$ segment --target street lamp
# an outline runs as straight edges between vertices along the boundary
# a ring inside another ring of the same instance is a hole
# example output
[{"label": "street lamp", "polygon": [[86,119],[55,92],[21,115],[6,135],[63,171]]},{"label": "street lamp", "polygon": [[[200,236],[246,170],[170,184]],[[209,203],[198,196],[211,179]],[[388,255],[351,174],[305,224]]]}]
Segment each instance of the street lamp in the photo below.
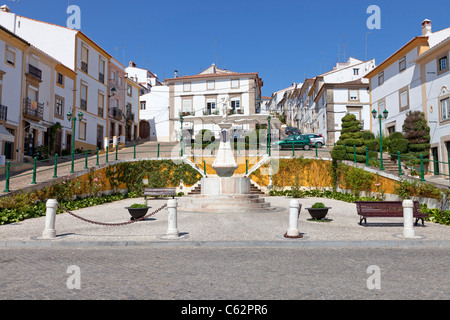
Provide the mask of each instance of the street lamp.
[{"label": "street lamp", "polygon": [[[69,173],[74,173],[74,164],[75,144],[75,127],[77,119],[71,112],[68,112],[67,114],[67,118],[72,124],[72,155],[71,172]],[[83,119],[83,114],[81,111],[78,115],[78,119],[80,123]]]},{"label": "street lamp", "polygon": [[182,115],[180,115],[180,121],[181,125],[180,132],[181,132],[180,139],[180,146],[181,150],[180,152],[182,157],[183,155],[183,125],[184,119]]},{"label": "street lamp", "polygon": [[[381,114],[378,115],[379,122],[380,142],[380,170],[382,170],[384,171],[383,159],[383,155],[382,136],[382,128],[381,121],[382,123],[382,118],[387,119],[388,115],[388,111],[386,109],[383,111],[383,115]],[[377,117],[377,110],[373,109],[372,114],[374,119],[378,118]]]}]

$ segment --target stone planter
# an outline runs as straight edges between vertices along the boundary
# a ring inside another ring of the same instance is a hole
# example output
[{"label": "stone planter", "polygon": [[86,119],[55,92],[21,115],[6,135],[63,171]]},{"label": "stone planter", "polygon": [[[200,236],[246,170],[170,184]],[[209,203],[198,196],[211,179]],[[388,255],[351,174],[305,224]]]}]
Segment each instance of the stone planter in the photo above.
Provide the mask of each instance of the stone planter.
[{"label": "stone planter", "polygon": [[327,214],[329,209],[332,209],[330,208],[306,208],[309,212],[312,218],[314,219],[321,220],[325,218]]},{"label": "stone planter", "polygon": [[129,212],[131,216],[131,220],[134,220],[139,219],[145,216],[150,208],[151,207],[137,208],[126,207],[126,208]]}]

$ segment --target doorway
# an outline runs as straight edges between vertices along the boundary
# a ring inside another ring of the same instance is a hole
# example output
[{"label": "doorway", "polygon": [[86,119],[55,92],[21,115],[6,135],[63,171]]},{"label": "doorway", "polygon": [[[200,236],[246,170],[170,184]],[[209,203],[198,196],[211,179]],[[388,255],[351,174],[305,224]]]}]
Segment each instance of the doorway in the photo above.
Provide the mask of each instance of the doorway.
[{"label": "doorway", "polygon": [[432,148],[431,149],[433,160],[433,169],[434,175],[439,175],[440,173],[439,169],[439,165],[438,148],[436,147]]}]

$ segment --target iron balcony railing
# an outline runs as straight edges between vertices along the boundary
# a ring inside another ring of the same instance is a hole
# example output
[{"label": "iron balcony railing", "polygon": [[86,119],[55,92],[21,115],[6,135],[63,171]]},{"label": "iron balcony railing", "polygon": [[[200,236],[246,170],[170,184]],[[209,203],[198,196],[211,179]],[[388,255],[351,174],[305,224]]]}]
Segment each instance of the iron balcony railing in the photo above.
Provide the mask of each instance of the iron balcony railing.
[{"label": "iron balcony railing", "polygon": [[3,105],[0,105],[0,121],[7,121],[7,117],[8,107]]},{"label": "iron balcony railing", "polygon": [[83,110],[87,110],[87,100],[83,99],[80,99],[80,108]]},{"label": "iron balcony railing", "polygon": [[24,98],[24,115],[27,116],[41,120],[43,119],[44,105],[43,103],[39,103],[28,98]]},{"label": "iron balcony railing", "polygon": [[134,122],[135,118],[135,113],[131,112],[127,112],[126,115],[127,122],[128,121]]},{"label": "iron balcony railing", "polygon": [[123,111],[116,107],[112,107],[111,109],[110,107],[110,116],[115,119],[117,120],[121,120],[123,116]]},{"label": "iron balcony railing", "polygon": [[105,77],[103,73],[99,73],[99,81],[102,83],[104,83]]},{"label": "iron balcony railing", "polygon": [[42,70],[30,64],[28,66],[28,73],[33,76],[39,79],[40,80],[42,80]]},{"label": "iron balcony railing", "polygon": [[88,72],[88,63],[83,61],[81,63],[81,71],[82,71],[87,74]]}]

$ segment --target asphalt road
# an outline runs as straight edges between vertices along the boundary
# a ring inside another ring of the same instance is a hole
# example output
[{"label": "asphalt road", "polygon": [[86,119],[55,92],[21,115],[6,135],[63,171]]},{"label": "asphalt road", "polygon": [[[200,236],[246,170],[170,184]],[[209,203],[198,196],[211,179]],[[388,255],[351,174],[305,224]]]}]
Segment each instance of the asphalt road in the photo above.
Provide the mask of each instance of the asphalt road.
[{"label": "asphalt road", "polygon": [[189,300],[208,300],[212,301],[243,300],[256,303],[260,300],[387,300],[395,299],[408,300],[447,300],[450,293],[450,257],[448,248],[411,248],[407,249],[393,248],[376,249],[358,248],[296,248],[185,248],[108,248],[8,249],[0,250],[0,300],[164,300],[183,300],[171,312],[177,315],[181,307],[189,304]]}]

